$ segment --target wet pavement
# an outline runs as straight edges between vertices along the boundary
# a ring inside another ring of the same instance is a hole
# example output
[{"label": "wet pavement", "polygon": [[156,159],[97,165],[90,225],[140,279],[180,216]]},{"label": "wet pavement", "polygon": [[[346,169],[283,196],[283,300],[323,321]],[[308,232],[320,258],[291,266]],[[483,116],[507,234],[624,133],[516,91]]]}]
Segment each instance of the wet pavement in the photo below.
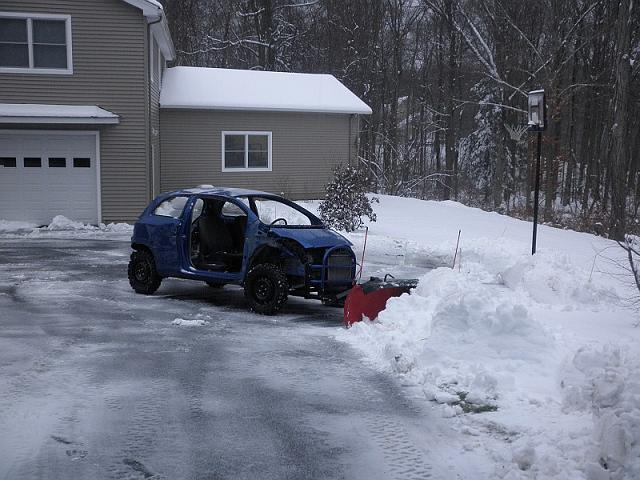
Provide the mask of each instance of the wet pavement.
[{"label": "wet pavement", "polygon": [[[280,315],[270,318],[247,312],[241,288],[212,289],[197,281],[165,280],[156,295],[147,297],[132,293],[125,276],[130,246],[124,241],[89,239],[17,239],[0,239],[0,479],[405,479],[452,478],[431,466],[429,444],[438,441],[436,432],[425,431],[428,415],[404,396],[403,391],[394,381],[366,366],[357,352],[332,338],[341,325],[342,311],[308,301],[292,298]],[[173,326],[175,318],[207,321],[204,326]]]}]

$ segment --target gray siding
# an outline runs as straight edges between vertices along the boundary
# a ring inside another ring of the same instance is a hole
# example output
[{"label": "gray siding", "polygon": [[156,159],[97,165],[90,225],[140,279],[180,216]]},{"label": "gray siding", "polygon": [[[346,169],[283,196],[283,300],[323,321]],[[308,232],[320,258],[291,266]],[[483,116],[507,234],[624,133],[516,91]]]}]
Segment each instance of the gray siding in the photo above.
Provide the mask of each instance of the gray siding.
[{"label": "gray siding", "polygon": [[[335,165],[350,162],[349,153],[354,157],[357,122],[352,119],[351,139],[349,135],[350,115],[303,113],[264,112],[242,112],[199,110],[162,109],[160,114],[161,122],[161,190],[165,191],[205,184],[258,189],[281,194],[292,199],[304,199],[321,198],[324,194],[324,188]],[[272,131],[272,172],[222,172],[221,132],[230,130],[247,131]]]},{"label": "gray siding", "polygon": [[71,14],[73,45],[73,75],[11,74],[0,73],[0,103],[28,103],[98,105],[121,116],[119,125],[100,128],[101,148],[102,221],[132,221],[139,215],[150,197],[149,126],[148,47],[148,29],[141,11],[119,0],[0,0],[0,11],[35,13]]}]

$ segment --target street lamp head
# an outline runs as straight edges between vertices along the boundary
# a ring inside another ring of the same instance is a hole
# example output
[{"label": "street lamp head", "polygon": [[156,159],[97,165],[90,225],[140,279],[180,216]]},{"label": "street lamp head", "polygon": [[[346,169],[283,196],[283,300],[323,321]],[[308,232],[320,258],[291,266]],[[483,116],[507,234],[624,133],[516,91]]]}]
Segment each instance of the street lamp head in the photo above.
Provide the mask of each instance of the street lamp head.
[{"label": "street lamp head", "polygon": [[536,131],[544,131],[547,125],[546,118],[546,107],[545,94],[544,90],[536,90],[528,93],[528,124],[531,130]]}]

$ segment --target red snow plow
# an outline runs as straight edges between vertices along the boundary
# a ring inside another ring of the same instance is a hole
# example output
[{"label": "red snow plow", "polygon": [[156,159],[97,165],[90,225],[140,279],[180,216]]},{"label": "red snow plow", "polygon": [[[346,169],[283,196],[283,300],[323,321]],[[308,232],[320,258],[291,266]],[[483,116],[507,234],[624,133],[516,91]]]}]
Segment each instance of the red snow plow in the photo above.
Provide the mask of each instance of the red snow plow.
[{"label": "red snow plow", "polygon": [[[385,309],[387,301],[393,297],[399,297],[404,293],[408,293],[417,286],[418,280],[402,280],[396,279],[392,274],[386,274],[383,280],[378,277],[370,277],[369,281],[362,283],[355,283],[345,299],[344,306],[344,322],[347,329],[354,323],[361,321],[365,318],[371,320],[375,320],[381,311]],[[369,228],[366,226],[362,256],[358,278],[361,279],[363,270]]]},{"label": "red snow plow", "polygon": [[393,297],[399,297],[404,293],[408,293],[417,286],[417,280],[398,280],[390,275],[386,275],[383,280],[377,277],[371,277],[369,281],[361,284],[356,284],[350,291],[345,300],[344,307],[344,322],[347,327],[366,318],[370,320],[376,319],[378,315],[385,307],[388,300]]}]

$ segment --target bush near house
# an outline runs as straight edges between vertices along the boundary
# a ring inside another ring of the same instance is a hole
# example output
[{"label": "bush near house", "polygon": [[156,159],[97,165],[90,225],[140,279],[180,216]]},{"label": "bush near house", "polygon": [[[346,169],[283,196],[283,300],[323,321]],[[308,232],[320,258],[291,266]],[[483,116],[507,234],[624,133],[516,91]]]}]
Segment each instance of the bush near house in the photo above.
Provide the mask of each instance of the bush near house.
[{"label": "bush near house", "polygon": [[362,217],[366,216],[372,222],[376,222],[376,215],[373,210],[372,203],[378,203],[377,197],[367,197],[366,193],[369,180],[364,172],[352,166],[345,166],[339,165],[334,170],[334,179],[327,184],[325,198],[319,206],[319,213],[324,223],[336,229],[351,232],[361,227],[364,223]]}]

